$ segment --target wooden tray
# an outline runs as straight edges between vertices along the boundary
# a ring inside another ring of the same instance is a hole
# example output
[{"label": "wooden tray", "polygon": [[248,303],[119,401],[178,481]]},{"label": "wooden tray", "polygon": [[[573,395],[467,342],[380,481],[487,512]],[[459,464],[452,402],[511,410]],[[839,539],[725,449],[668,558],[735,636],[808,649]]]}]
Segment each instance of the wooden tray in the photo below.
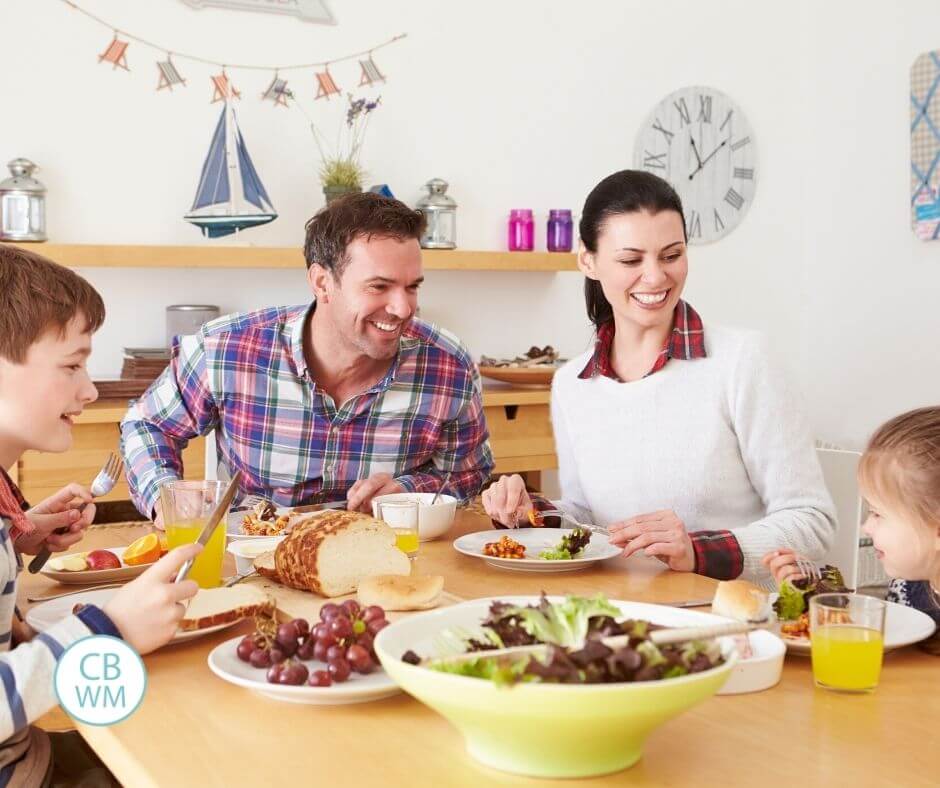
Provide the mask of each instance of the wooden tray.
[{"label": "wooden tray", "polygon": [[550,386],[553,376],[559,367],[505,367],[479,366],[481,376],[513,384]]}]

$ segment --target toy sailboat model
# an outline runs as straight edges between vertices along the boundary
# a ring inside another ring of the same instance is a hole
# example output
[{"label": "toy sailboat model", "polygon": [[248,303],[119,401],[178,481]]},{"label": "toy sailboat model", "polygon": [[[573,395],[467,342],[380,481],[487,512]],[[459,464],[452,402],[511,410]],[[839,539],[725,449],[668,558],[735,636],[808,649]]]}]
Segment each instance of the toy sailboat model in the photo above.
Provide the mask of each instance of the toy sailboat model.
[{"label": "toy sailboat model", "polygon": [[[207,157],[203,165],[195,200],[191,209],[183,218],[200,228],[205,236],[212,238],[223,236],[273,221],[277,215],[250,157],[230,103],[226,101],[215,130]],[[241,184],[241,196],[232,190],[232,184]]]}]

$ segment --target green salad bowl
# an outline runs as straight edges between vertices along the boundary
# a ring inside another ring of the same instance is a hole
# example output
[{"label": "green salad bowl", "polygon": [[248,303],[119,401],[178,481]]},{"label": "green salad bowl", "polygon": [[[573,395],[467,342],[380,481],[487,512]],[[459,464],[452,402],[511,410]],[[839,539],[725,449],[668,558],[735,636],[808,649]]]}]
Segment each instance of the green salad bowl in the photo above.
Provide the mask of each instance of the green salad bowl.
[{"label": "green salad bowl", "polygon": [[[731,638],[722,639],[723,664],[703,672],[657,681],[575,685],[532,683],[499,686],[488,680],[440,672],[401,661],[401,655],[410,649],[423,657],[436,655],[435,639],[441,631],[453,627],[477,627],[486,616],[491,602],[499,600],[521,605],[538,604],[539,597],[506,596],[475,600],[406,617],[384,628],[375,639],[374,647],[385,671],[403,690],[444,716],[462,733],[470,756],[490,767],[527,776],[559,778],[585,777],[615,772],[630,767],[640,759],[645,741],[654,729],[716,693],[729,676],[737,658]],[[610,600],[626,618],[642,619],[668,626],[684,626],[714,623],[722,619],[708,614],[649,604]],[[548,597],[554,603],[564,597]]]}]

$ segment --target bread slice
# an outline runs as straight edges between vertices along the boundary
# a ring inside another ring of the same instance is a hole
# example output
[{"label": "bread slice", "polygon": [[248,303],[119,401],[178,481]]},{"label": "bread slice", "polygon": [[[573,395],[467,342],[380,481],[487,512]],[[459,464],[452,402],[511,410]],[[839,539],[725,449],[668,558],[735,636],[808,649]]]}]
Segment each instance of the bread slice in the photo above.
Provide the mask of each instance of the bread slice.
[{"label": "bread slice", "polygon": [[275,551],[270,551],[258,555],[253,561],[253,568],[262,576],[272,580],[279,581],[279,577],[277,573],[275,562]]},{"label": "bread slice", "polygon": [[179,625],[181,631],[192,631],[229,623],[245,618],[261,615],[274,615],[274,602],[260,588],[239,584],[229,587],[200,589],[190,601],[185,614]]},{"label": "bread slice", "polygon": [[717,586],[711,609],[714,614],[749,622],[758,622],[767,620],[770,612],[769,593],[752,583],[744,580],[722,581]]},{"label": "bread slice", "polygon": [[384,574],[366,577],[361,580],[357,592],[358,600],[362,606],[378,605],[389,611],[400,611],[430,609],[437,606],[440,594],[443,588],[444,578],[438,575],[428,576],[405,576]]}]

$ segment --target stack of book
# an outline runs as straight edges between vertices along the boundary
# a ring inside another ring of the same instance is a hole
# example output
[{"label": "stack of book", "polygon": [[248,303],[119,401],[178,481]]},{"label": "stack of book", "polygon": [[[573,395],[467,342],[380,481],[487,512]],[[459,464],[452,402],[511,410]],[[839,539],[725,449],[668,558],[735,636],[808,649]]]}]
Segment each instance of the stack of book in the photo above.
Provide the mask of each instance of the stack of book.
[{"label": "stack of book", "polygon": [[170,354],[168,348],[124,348],[124,359],[120,378],[98,379],[93,381],[98,390],[99,398],[133,398],[141,395],[169,364]]}]

